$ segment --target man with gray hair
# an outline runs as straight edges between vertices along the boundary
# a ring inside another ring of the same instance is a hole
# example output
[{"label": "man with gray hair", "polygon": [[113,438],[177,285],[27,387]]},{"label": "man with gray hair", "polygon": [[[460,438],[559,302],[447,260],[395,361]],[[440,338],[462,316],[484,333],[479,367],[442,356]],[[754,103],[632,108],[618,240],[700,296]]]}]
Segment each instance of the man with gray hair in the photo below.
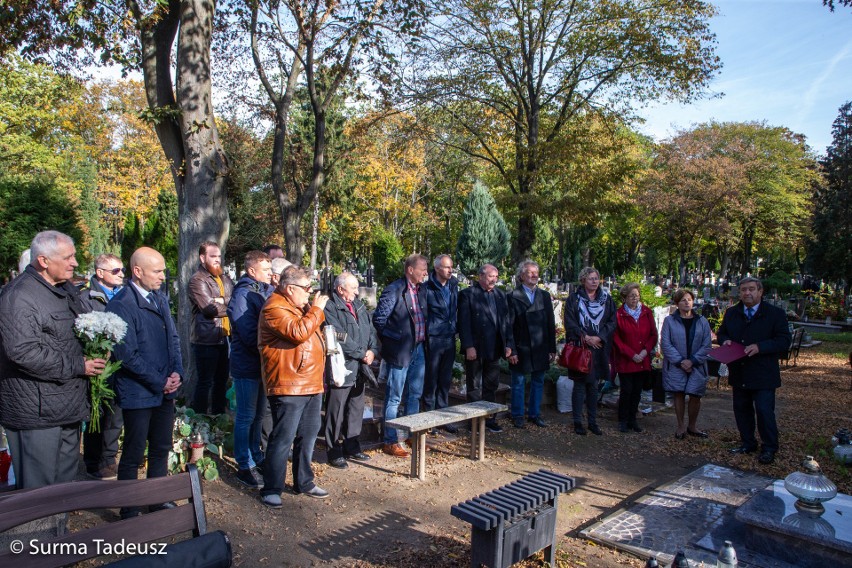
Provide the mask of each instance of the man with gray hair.
[{"label": "man with gray hair", "polygon": [[[499,386],[499,362],[501,358],[511,358],[515,353],[515,348],[512,327],[509,317],[509,308],[505,293],[495,287],[499,277],[497,267],[487,263],[480,268],[478,281],[459,293],[458,308],[458,328],[461,352],[465,357],[465,370],[467,385],[467,397],[470,402],[481,400],[496,402],[496,393]],[[503,431],[493,416],[486,421],[486,429],[495,433]]]},{"label": "man with gray hair", "polygon": [[[449,391],[452,384],[452,371],[455,358],[455,344],[458,296],[458,281],[453,275],[453,260],[448,254],[440,254],[433,261],[434,269],[425,285],[428,306],[427,317],[429,324],[427,340],[426,361],[423,401],[425,411],[447,408]],[[457,426],[451,424],[444,427],[445,431],[455,434],[458,430]]]},{"label": "man with gray hair", "polygon": [[[84,460],[88,477],[97,480],[111,480],[117,477],[116,457],[118,452],[120,434],[123,426],[122,412],[114,400],[106,399],[102,402],[101,414],[103,419],[101,431],[95,432],[88,428],[83,436]],[[125,269],[122,260],[114,254],[104,253],[95,258],[95,272],[86,286],[81,292],[81,298],[92,311],[105,311],[107,304],[124,286]],[[114,388],[114,379],[110,378],[110,383]]]},{"label": "man with gray hair", "polygon": [[327,393],[324,434],[328,451],[328,462],[333,467],[345,470],[348,466],[346,458],[358,461],[368,461],[370,457],[361,451],[359,439],[363,420],[365,381],[359,377],[361,365],[369,365],[373,362],[377,348],[377,337],[364,304],[357,300],[359,285],[357,278],[352,273],[342,272],[334,281],[334,291],[324,309],[326,323],[333,326],[338,335],[338,342],[343,353],[347,374],[342,385],[334,385],[330,379],[331,372],[326,371]]},{"label": "man with gray hair", "polygon": [[518,275],[520,281],[508,298],[510,318],[516,350],[509,358],[509,362],[512,379],[512,401],[511,408],[514,427],[523,428],[525,424],[525,376],[530,375],[530,388],[529,405],[526,415],[530,422],[539,427],[545,427],[546,423],[540,415],[540,410],[545,373],[556,358],[556,343],[555,320],[552,300],[548,291],[538,288],[539,274],[539,265],[531,260],[526,260],[519,266]]},{"label": "man with gray hair", "polygon": [[72,238],[57,231],[44,231],[36,235],[31,244],[31,264],[5,288],[0,296],[0,423],[6,429],[14,464],[17,489],[32,488],[75,480],[78,465],[81,422],[90,416],[88,377],[99,375],[107,362],[102,359],[85,359],[81,345],[74,333],[75,316],[89,311],[71,280],[77,266],[75,245]]}]

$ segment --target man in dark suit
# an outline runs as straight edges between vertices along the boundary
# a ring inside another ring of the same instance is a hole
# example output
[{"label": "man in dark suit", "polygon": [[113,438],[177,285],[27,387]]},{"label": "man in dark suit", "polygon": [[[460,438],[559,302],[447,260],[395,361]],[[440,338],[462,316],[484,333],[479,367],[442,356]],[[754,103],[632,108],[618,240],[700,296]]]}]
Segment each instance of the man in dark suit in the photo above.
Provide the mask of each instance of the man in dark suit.
[{"label": "man in dark suit", "polygon": [[[458,330],[461,344],[460,348],[465,357],[465,370],[467,385],[467,398],[471,401],[482,400],[496,402],[496,392],[499,385],[499,360],[504,357],[509,359],[514,353],[514,342],[506,295],[500,290],[495,288],[498,278],[498,269],[489,263],[480,268],[478,281],[459,293],[458,308]],[[502,429],[494,418],[486,420],[486,428],[492,432],[501,432]]]},{"label": "man in dark suit", "polygon": [[[409,415],[418,413],[423,389],[425,370],[425,354],[424,350],[427,333],[427,305],[426,294],[421,291],[421,286],[428,273],[428,260],[423,255],[413,254],[406,259],[404,266],[405,276],[385,287],[373,315],[373,322],[381,342],[381,355],[387,366],[387,384],[384,405],[384,422],[397,418],[402,396],[407,386],[407,395],[404,414]],[[400,444],[396,429],[385,427],[383,452],[396,457],[407,457],[410,452]]]},{"label": "man in dark suit", "polygon": [[779,308],[762,302],[763,289],[760,279],[749,277],[739,283],[740,302],[727,310],[717,333],[718,341],[724,345],[736,342],[745,346],[745,357],[729,364],[729,383],[733,390],[733,407],[742,445],[731,450],[732,453],[748,454],[758,450],[755,435],[755,415],[762,446],[758,461],[763,464],[771,464],[779,447],[775,413],[775,390],[781,386],[779,358],[790,346],[791,338],[785,312]]},{"label": "man in dark suit", "polygon": [[[118,480],[137,479],[138,467],[145,462],[145,448],[148,447],[147,478],[165,477],[168,473],[167,460],[171,449],[175,410],[174,400],[182,380],[183,370],[178,334],[166,300],[158,291],[165,280],[165,264],[163,256],[153,249],[144,247],[134,251],[130,261],[132,280],[107,304],[107,310],[121,317],[129,325],[124,341],[114,347],[113,358],[123,363],[115,376],[117,401],[123,412],[125,430],[124,445],[117,473]],[[125,518],[141,514],[141,510],[134,507],[122,509],[121,516]],[[174,507],[174,502],[150,507],[150,511]]]},{"label": "man in dark suit", "polygon": [[[433,262],[434,269],[425,285],[428,308],[427,318],[429,325],[427,341],[425,382],[423,400],[425,410],[441,409],[447,407],[449,390],[452,383],[452,371],[455,358],[455,342],[457,318],[458,292],[458,281],[453,275],[453,261],[448,254],[440,254]],[[447,432],[454,433],[458,431],[457,426],[451,424],[444,427]]]},{"label": "man in dark suit", "polygon": [[538,288],[539,274],[539,265],[531,260],[526,260],[521,265],[518,272],[521,282],[509,296],[509,308],[516,349],[516,353],[509,357],[510,370],[512,375],[512,403],[511,408],[514,427],[524,428],[525,392],[525,382],[527,373],[531,378],[529,404],[527,415],[529,421],[540,427],[545,427],[547,423],[541,418],[540,410],[545,374],[556,357],[556,344],[555,319],[552,300],[547,290]]}]

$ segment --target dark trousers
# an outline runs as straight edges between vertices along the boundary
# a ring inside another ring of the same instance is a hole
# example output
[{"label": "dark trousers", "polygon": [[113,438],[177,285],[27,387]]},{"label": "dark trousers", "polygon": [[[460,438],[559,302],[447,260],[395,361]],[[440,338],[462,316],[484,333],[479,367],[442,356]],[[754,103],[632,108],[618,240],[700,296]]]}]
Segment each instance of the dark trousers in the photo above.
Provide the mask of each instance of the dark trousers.
[{"label": "dark trousers", "polygon": [[499,360],[476,359],[472,361],[465,360],[465,368],[467,391],[467,401],[472,402],[483,400],[490,402],[496,402],[496,392],[499,385]]},{"label": "dark trousers", "polygon": [[79,457],[80,423],[34,430],[22,430],[6,429],[16,482],[16,489],[30,489],[55,484],[73,481],[76,476]]},{"label": "dark trousers", "polygon": [[100,432],[91,431],[91,424],[87,425],[83,438],[83,448],[84,462],[88,473],[94,473],[108,466],[115,465],[121,430],[123,426],[123,413],[114,400],[104,400],[101,406]]},{"label": "dark trousers", "polygon": [[596,420],[598,399],[598,383],[609,379],[609,346],[599,349],[592,349],[592,367],[587,375],[574,377],[574,388],[572,394],[573,420],[575,424],[581,424],[584,403],[587,411],[587,419],[590,426],[597,424]]},{"label": "dark trousers", "polygon": [[364,381],[358,381],[354,386],[336,388],[330,388],[327,395],[324,435],[328,450],[327,455],[329,461],[346,456],[350,456],[361,452],[359,437],[362,429],[364,408]]},{"label": "dark trousers", "polygon": [[454,336],[443,337],[439,336],[430,336],[428,342],[428,348],[426,356],[426,368],[423,398],[423,403],[426,411],[448,407],[448,396],[452,381],[452,371],[455,358],[455,340]]},{"label": "dark trousers", "polygon": [[[172,436],[174,424],[175,410],[174,400],[163,400],[162,404],[156,407],[140,409],[123,409],[125,432],[121,458],[118,467],[117,476],[118,480],[134,480],[138,478],[138,468],[145,463],[145,454],[146,444],[148,449],[146,478],[165,477],[168,473],[168,455],[172,447]],[[139,511],[139,507],[127,507],[120,510],[122,518],[134,515]],[[152,501],[157,502],[156,496],[152,496]]]},{"label": "dark trousers", "polygon": [[123,448],[117,474],[119,480],[132,480],[137,479],[138,468],[145,463],[145,454],[146,444],[148,449],[147,462],[147,478],[165,477],[168,473],[168,456],[173,444],[172,436],[174,424],[175,410],[174,400],[164,400],[158,407],[139,409],[123,409],[125,431]]},{"label": "dark trousers", "polygon": [[223,414],[227,408],[227,400],[226,396],[229,371],[229,346],[226,342],[218,345],[209,345],[193,344],[192,347],[195,359],[197,379],[193,400],[191,407],[198,413],[207,414],[210,401],[210,392],[212,386],[212,414]]},{"label": "dark trousers", "polygon": [[650,374],[647,370],[633,373],[618,373],[620,385],[618,413],[618,419],[620,423],[635,424],[643,386]]},{"label": "dark trousers", "polygon": [[296,492],[307,492],[315,486],[311,462],[316,439],[321,427],[322,394],[302,396],[268,396],[273,420],[273,428],[269,438],[264,465],[264,486],[261,491],[261,495],[279,494],[283,491],[289,448],[293,446],[292,470],[293,474],[293,487]]},{"label": "dark trousers", "polygon": [[757,448],[757,441],[755,437],[755,417],[762,445],[762,451],[777,452],[779,448],[778,437],[778,430],[775,415],[775,389],[760,389],[756,390],[733,387],[733,408],[738,429],[740,433],[742,445],[749,448]]}]

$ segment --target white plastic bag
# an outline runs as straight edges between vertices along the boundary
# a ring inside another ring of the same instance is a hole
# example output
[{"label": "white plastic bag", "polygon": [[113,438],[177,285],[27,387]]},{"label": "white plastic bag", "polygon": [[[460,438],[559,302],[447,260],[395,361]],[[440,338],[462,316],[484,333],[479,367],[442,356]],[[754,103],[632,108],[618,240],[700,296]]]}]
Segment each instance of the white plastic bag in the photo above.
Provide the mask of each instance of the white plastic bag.
[{"label": "white plastic bag", "polygon": [[330,325],[326,325],[324,329],[325,337],[331,372],[331,381],[334,386],[339,387],[344,384],[346,376],[352,372],[345,367],[345,358],[337,340],[336,329]]},{"label": "white plastic bag", "polygon": [[556,385],[557,403],[557,410],[562,413],[572,412],[572,395],[575,382],[566,376],[560,376],[557,381]]}]

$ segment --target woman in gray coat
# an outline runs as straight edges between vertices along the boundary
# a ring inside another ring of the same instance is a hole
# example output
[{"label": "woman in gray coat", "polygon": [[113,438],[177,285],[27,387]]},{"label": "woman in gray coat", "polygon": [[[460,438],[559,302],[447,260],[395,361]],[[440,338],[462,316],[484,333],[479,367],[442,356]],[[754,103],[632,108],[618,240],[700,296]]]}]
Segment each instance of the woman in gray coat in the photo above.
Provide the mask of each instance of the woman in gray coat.
[{"label": "woman in gray coat", "polygon": [[[707,373],[707,360],[711,347],[711,331],[708,321],[702,316],[693,311],[694,296],[693,291],[683,288],[674,293],[673,300],[678,310],[664,319],[660,343],[664,360],[663,369],[663,387],[673,395],[677,421],[676,439],[683,439],[688,435],[703,438],[709,437],[707,433],[696,429],[696,422],[700,410],[701,398],[706,393]],[[684,426],[685,399],[689,394],[688,413],[688,426]]]}]

